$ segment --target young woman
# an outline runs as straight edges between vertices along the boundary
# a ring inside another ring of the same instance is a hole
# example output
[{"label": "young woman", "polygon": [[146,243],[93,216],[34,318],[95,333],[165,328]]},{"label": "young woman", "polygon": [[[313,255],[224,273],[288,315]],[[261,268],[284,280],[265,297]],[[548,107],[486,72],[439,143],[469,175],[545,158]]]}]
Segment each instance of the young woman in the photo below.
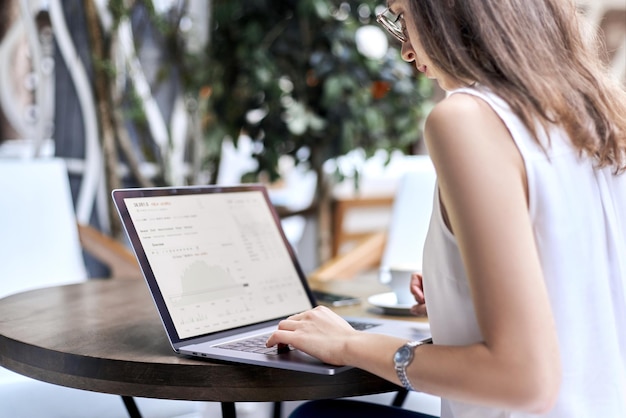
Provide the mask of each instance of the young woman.
[{"label": "young woman", "polygon": [[[394,0],[378,20],[402,42],[402,56],[450,93],[430,113],[425,128],[425,139],[439,178],[424,255],[423,277],[416,277],[412,289],[419,303],[426,301],[434,344],[416,345],[391,337],[357,332],[329,309],[319,308],[283,320],[266,344],[290,344],[329,363],[353,365],[405,386],[442,397],[442,417],[626,417],[626,173],[626,92],[606,75],[592,45],[588,46],[572,0]],[[373,412],[374,407],[336,401],[321,401],[305,404],[296,416],[341,416],[362,407],[361,416],[420,416],[409,412],[389,409]]]}]

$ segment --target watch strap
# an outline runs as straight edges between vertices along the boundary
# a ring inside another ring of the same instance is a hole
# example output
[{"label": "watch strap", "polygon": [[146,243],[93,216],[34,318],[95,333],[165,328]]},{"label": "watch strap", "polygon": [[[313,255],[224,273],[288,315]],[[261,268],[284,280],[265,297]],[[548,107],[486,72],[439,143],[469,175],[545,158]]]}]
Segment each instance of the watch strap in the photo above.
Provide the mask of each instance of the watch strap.
[{"label": "watch strap", "polygon": [[[406,371],[406,367],[412,362],[414,355],[413,355],[408,363],[400,365],[396,364],[395,369],[398,377],[402,385],[409,391],[415,391],[415,389],[408,378]],[[432,337],[424,340],[407,342],[404,346],[410,348],[413,353],[414,353],[416,347],[426,344],[432,344]]]}]

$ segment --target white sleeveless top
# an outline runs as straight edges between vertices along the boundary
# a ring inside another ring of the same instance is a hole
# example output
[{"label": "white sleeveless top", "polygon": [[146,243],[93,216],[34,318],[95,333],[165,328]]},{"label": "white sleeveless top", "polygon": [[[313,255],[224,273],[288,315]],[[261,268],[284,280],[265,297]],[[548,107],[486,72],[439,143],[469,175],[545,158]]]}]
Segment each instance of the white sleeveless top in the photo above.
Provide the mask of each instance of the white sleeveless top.
[{"label": "white sleeveless top", "polygon": [[[556,405],[550,413],[540,416],[555,418],[626,418],[626,174],[613,176],[610,169],[594,170],[592,161],[575,151],[561,130],[550,134],[551,146],[547,155],[532,138],[526,128],[503,101],[492,93],[475,89],[460,89],[451,93],[464,93],[478,96],[488,103],[505,123],[523,157],[526,169],[529,193],[529,213],[558,333],[563,370],[562,383]],[[436,344],[465,345],[483,340],[476,318],[465,272],[456,240],[444,223],[436,189],[432,216],[423,254],[424,289],[433,339]],[[442,418],[517,418],[538,416],[483,407],[442,399]]]}]

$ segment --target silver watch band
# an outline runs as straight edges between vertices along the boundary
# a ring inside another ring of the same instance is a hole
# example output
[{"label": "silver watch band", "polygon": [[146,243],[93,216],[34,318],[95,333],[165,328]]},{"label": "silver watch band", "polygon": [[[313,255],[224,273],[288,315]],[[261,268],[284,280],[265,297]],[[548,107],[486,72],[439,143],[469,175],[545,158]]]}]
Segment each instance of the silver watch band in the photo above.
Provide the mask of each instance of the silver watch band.
[{"label": "silver watch band", "polygon": [[[412,385],[408,378],[406,371],[406,367],[413,361],[414,355],[412,355],[410,360],[405,364],[400,365],[396,364],[395,369],[398,377],[402,385],[409,391],[415,391],[415,389]],[[432,344],[432,337],[424,340],[418,341],[412,341],[405,344],[405,347],[409,347],[414,354],[414,352],[416,347],[426,344]]]}]

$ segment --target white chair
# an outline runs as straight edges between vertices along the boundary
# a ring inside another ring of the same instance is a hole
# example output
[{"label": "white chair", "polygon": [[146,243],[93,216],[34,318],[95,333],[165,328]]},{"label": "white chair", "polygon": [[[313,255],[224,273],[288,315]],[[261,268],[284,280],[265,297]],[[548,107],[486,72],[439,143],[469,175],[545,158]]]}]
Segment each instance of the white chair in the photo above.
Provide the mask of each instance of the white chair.
[{"label": "white chair", "polygon": [[[38,288],[82,282],[88,279],[83,257],[83,248],[91,248],[90,253],[111,267],[112,275],[137,279],[139,272],[133,255],[122,245],[87,226],[77,224],[67,171],[63,160],[54,158],[34,159],[0,159],[0,298],[19,292]],[[31,416],[70,417],[105,416],[127,416],[127,410],[119,396],[102,394],[62,387],[34,380],[0,367],[0,416]],[[161,409],[171,412],[170,416],[197,411],[194,403],[169,403],[144,400],[139,401],[141,408],[152,413]]]},{"label": "white chair", "polygon": [[[336,165],[339,171],[348,175],[350,166],[359,166],[358,185],[351,176],[333,186],[332,191],[333,207],[331,256],[334,257],[352,249],[359,241],[375,232],[386,230],[391,222],[391,211],[394,198],[398,190],[403,174],[417,169],[424,163],[430,163],[428,156],[420,155],[405,155],[397,151],[390,153],[379,151],[369,159],[361,160],[364,156],[354,150],[352,158],[346,158],[348,162],[337,159]],[[334,166],[329,166],[331,173]]]},{"label": "white chair", "polygon": [[379,267],[383,272],[391,265],[410,265],[421,269],[422,257],[422,251],[431,213],[436,177],[433,165],[428,156],[413,156],[401,177],[392,203],[390,221],[386,229],[372,233],[348,251],[332,258],[310,274],[312,280],[350,279],[360,272]]},{"label": "white chair", "polygon": [[392,266],[410,266],[420,270],[422,266],[423,248],[431,216],[436,176],[431,160],[425,158],[418,161],[413,168],[402,177],[392,208],[391,221],[387,234],[387,239],[381,262],[381,270],[385,270]]},{"label": "white chair", "polygon": [[42,287],[78,282],[88,278],[83,257],[83,249],[110,269],[110,277],[132,279],[141,277],[137,263],[131,252],[122,244],[91,227],[77,222],[66,166],[61,158],[38,158],[34,159],[0,159],[0,205],[1,209],[0,224],[0,297],[16,292]]},{"label": "white chair", "polygon": [[63,161],[59,159],[34,159],[30,160],[0,160],[0,205],[2,212],[0,219],[0,230],[3,238],[0,242],[0,252],[2,259],[0,263],[0,297],[17,292],[42,287],[79,282],[87,279],[87,273],[84,264],[67,172]]}]

